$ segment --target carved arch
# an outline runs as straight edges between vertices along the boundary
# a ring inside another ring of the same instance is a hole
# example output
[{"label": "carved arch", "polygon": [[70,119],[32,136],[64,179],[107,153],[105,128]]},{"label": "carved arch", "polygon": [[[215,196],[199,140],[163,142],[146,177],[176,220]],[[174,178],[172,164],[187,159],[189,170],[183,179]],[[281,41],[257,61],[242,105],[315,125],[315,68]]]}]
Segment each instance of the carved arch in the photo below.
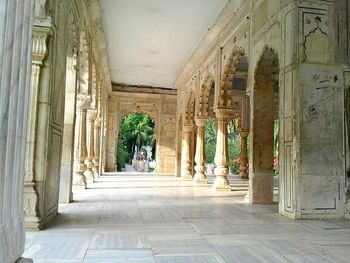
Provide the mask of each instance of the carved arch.
[{"label": "carved arch", "polygon": [[196,107],[196,117],[201,118],[208,118],[209,116],[209,93],[212,86],[215,82],[214,77],[211,73],[207,72],[206,72],[200,84],[200,87],[198,93]]},{"label": "carved arch", "polygon": [[258,60],[257,64],[255,68],[254,77],[255,77],[259,74],[264,74],[269,77],[272,81],[278,81],[279,79],[279,65],[278,52],[274,49],[268,46],[265,46]]},{"label": "carved arch", "polygon": [[184,125],[193,125],[194,123],[195,99],[194,93],[191,91],[189,95],[188,99],[185,106],[185,120]]},{"label": "carved arch", "polygon": [[240,58],[245,55],[245,52],[243,48],[239,47],[234,47],[234,48],[226,62],[226,64],[222,73],[220,90],[218,90],[217,103],[216,107],[219,108],[232,108],[232,83],[236,68]]}]

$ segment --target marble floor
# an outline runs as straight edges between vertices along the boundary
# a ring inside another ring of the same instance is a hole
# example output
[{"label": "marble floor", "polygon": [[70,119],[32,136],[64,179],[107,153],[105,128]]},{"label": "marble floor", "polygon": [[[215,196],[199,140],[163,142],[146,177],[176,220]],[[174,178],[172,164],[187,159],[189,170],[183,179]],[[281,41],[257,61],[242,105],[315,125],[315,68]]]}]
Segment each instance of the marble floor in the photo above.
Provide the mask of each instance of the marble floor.
[{"label": "marble floor", "polygon": [[45,231],[27,233],[25,257],[31,258],[38,263],[188,263],[279,262],[313,262],[350,262],[350,222],[341,220],[321,221],[297,221],[289,220],[277,214],[277,205],[260,205],[252,206],[244,203],[244,196],[247,190],[247,181],[231,178],[232,192],[216,192],[210,189],[210,185],[195,185],[190,181],[183,181],[172,176],[160,176],[148,174],[139,175],[133,174],[108,174],[100,178],[86,190],[74,191],[74,203],[60,206],[60,213]]}]

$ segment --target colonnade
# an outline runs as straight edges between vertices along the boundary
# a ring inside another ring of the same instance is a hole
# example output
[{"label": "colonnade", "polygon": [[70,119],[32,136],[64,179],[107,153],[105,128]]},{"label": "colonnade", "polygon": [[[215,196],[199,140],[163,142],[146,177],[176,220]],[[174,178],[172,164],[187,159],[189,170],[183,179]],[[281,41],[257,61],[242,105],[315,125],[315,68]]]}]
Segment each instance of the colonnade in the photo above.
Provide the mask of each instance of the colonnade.
[{"label": "colonnade", "polygon": [[[206,183],[207,181],[205,170],[205,127],[208,120],[207,118],[194,118],[194,124],[190,125],[182,125],[182,135],[181,178],[186,179],[192,179],[191,168],[190,164],[195,162],[195,173],[193,177],[194,182],[199,183]],[[215,114],[218,126],[217,133],[216,150],[214,162],[216,167],[214,171],[216,177],[213,184],[213,188],[217,190],[231,190],[228,178],[229,174],[228,161],[228,122],[232,114],[232,109],[216,109]],[[241,143],[239,175],[241,179],[248,179],[248,167],[247,144],[248,130],[240,130]],[[190,144],[191,134],[195,133],[196,128],[196,139],[195,143],[196,145],[195,149],[196,149],[194,161],[190,159]]]},{"label": "colonnade", "polygon": [[[43,1],[37,1],[33,30],[31,87],[29,97],[29,123],[27,131],[26,146],[24,186],[24,224],[27,229],[37,230],[44,228],[49,221],[58,213],[58,202],[68,203],[73,200],[72,185],[86,190],[88,183],[93,181],[102,171],[104,155],[104,148],[107,105],[107,93],[111,86],[111,82],[105,68],[108,67],[106,60],[106,51],[100,47],[103,43],[103,39],[95,37],[100,35],[101,28],[100,7],[92,5],[100,2],[90,1],[90,5],[82,4],[75,1],[53,1],[48,4]],[[92,17],[96,20],[94,24],[87,23]],[[80,15],[75,11],[80,6]]]}]

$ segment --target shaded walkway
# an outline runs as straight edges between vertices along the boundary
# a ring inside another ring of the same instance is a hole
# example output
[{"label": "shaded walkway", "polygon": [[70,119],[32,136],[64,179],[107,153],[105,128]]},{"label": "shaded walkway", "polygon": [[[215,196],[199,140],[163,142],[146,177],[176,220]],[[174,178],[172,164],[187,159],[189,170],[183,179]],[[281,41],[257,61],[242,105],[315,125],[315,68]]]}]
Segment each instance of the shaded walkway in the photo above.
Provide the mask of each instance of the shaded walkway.
[{"label": "shaded walkway", "polygon": [[261,206],[251,206],[243,202],[247,187],[247,181],[232,180],[233,192],[216,192],[211,190],[209,185],[195,185],[190,181],[183,181],[172,176],[159,176],[150,174],[134,175],[103,176],[87,190],[74,192],[75,203],[60,206],[60,213],[46,231],[28,233],[25,256],[35,258],[34,262],[57,263],[110,263],[169,263],[264,262],[350,262],[350,223],[346,221],[297,221],[289,220],[277,214],[277,205]]}]

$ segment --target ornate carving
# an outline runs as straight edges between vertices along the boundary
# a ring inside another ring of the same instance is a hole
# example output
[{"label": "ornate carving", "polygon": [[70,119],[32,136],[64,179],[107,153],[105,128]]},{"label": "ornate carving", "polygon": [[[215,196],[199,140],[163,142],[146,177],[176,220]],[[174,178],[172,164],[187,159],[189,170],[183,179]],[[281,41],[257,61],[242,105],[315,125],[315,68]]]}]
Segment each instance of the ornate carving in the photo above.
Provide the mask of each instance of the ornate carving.
[{"label": "ornate carving", "polygon": [[185,125],[193,125],[194,121],[194,114],[195,104],[195,100],[193,92],[191,92],[187,101],[185,111]]},{"label": "ornate carving", "polygon": [[78,92],[84,94],[88,94],[89,92],[89,52],[88,41],[85,30],[80,32],[79,63],[79,71],[78,69],[79,85]]},{"label": "ornate carving", "polygon": [[196,103],[196,117],[203,118],[208,118],[209,114],[209,95],[211,87],[214,82],[214,77],[207,70],[201,80],[199,92],[197,99],[198,103]]},{"label": "ornate carving", "polygon": [[33,64],[42,65],[47,53],[47,40],[49,36],[50,28],[42,27],[34,27],[33,37],[32,56],[32,60]]},{"label": "ornate carving", "polygon": [[328,23],[326,15],[318,14],[313,14],[303,13],[304,22],[303,20],[304,35],[303,48],[304,46],[303,60],[309,62],[318,62],[325,63],[329,62],[330,45],[328,35]]},{"label": "ornate carving", "polygon": [[175,115],[176,113],[176,104],[173,104],[163,103],[162,108],[162,115]]},{"label": "ornate carving", "polygon": [[235,47],[227,60],[225,67],[223,71],[220,90],[218,92],[217,104],[216,107],[219,108],[231,108],[232,106],[232,83],[236,68],[240,58],[245,55],[245,52],[243,48],[239,47]]}]

